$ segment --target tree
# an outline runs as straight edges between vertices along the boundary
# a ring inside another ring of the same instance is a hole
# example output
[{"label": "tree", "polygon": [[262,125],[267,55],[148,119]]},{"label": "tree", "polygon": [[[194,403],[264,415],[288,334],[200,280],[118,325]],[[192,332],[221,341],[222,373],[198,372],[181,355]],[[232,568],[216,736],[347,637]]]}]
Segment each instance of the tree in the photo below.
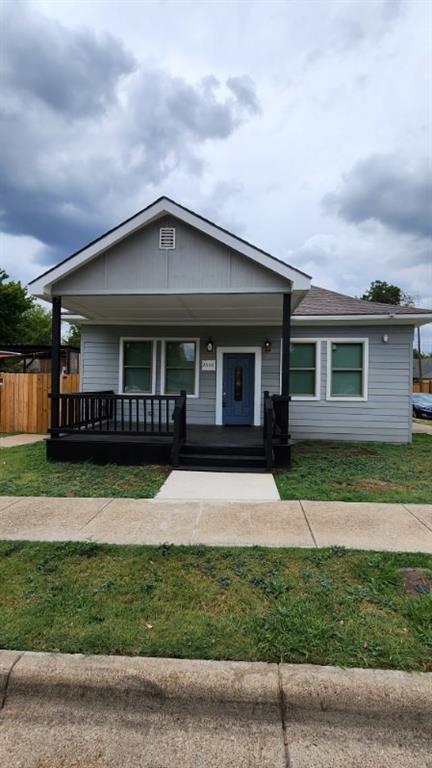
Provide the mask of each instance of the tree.
[{"label": "tree", "polygon": [[407,294],[398,286],[380,280],[376,280],[371,283],[369,288],[361,297],[363,300],[388,304],[409,306],[413,305],[414,301],[412,297]]},{"label": "tree", "polygon": [[50,345],[52,338],[52,314],[50,310],[45,309],[40,305],[36,303],[27,311],[24,318],[25,326],[22,336],[22,343],[33,344]]},{"label": "tree", "polygon": [[80,347],[81,335],[81,331],[79,327],[75,325],[70,325],[68,333],[64,338],[64,343],[69,344],[67,345],[73,346]]},{"label": "tree", "polygon": [[0,268],[0,349],[1,343],[8,344],[36,344],[47,345],[51,344],[51,311],[43,308],[28,292],[26,288],[18,281],[11,281],[5,270]]},{"label": "tree", "polygon": [[0,267],[0,348],[2,342],[5,344],[22,343],[25,324],[24,319],[26,315],[33,306],[34,300],[28,294],[25,288],[17,281],[9,281],[9,275]]},{"label": "tree", "polygon": [[366,301],[377,302],[395,305],[400,305],[402,298],[402,292],[399,287],[380,280],[374,280],[371,284],[368,290],[363,295],[361,298]]}]

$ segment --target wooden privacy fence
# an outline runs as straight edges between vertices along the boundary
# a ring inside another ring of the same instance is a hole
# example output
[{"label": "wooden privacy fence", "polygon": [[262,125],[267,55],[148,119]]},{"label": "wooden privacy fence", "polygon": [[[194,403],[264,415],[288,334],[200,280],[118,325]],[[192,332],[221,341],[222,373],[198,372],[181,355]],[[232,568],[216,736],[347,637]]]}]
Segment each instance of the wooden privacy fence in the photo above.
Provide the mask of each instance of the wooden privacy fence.
[{"label": "wooden privacy fence", "polygon": [[431,393],[432,395],[432,380],[424,380],[420,383],[419,381],[413,383],[413,391],[419,393],[421,392],[426,393]]},{"label": "wooden privacy fence", "polygon": [[[51,373],[0,373],[0,433],[20,432],[46,434],[50,426],[50,401],[48,396],[51,390]],[[69,374],[61,376],[61,393],[79,392],[79,374]]]}]

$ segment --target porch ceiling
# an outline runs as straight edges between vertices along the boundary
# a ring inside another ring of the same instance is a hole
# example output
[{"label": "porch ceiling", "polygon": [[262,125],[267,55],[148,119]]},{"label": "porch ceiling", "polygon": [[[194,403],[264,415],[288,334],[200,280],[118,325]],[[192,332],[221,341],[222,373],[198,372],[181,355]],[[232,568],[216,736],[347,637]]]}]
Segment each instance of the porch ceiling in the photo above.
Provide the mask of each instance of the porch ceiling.
[{"label": "porch ceiling", "polygon": [[72,315],[69,319],[80,322],[140,324],[203,324],[222,325],[239,324],[256,325],[282,324],[282,294],[275,293],[231,294],[219,294],[120,295],[112,295],[64,296],[62,300],[64,309]]}]

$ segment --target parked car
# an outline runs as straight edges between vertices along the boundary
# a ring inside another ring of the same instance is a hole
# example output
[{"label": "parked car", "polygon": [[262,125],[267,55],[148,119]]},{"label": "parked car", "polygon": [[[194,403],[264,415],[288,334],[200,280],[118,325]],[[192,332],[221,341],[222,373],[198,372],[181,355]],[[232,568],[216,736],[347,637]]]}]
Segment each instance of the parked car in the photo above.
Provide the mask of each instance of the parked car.
[{"label": "parked car", "polygon": [[417,418],[427,418],[432,419],[432,394],[420,393],[416,393],[412,395],[413,412],[413,416]]}]

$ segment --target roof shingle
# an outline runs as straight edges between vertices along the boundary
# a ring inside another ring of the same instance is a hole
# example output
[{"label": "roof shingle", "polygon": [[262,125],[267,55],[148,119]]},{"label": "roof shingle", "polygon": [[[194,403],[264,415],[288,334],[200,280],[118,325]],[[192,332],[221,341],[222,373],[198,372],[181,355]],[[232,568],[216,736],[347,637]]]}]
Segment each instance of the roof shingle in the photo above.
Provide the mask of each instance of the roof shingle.
[{"label": "roof shingle", "polygon": [[385,315],[394,314],[431,314],[432,321],[432,309],[426,309],[410,306],[393,305],[375,302],[371,302],[355,298],[339,293],[315,286],[311,286],[311,288],[303,299],[294,310],[293,314],[298,316],[345,315],[374,315],[381,314]]}]

